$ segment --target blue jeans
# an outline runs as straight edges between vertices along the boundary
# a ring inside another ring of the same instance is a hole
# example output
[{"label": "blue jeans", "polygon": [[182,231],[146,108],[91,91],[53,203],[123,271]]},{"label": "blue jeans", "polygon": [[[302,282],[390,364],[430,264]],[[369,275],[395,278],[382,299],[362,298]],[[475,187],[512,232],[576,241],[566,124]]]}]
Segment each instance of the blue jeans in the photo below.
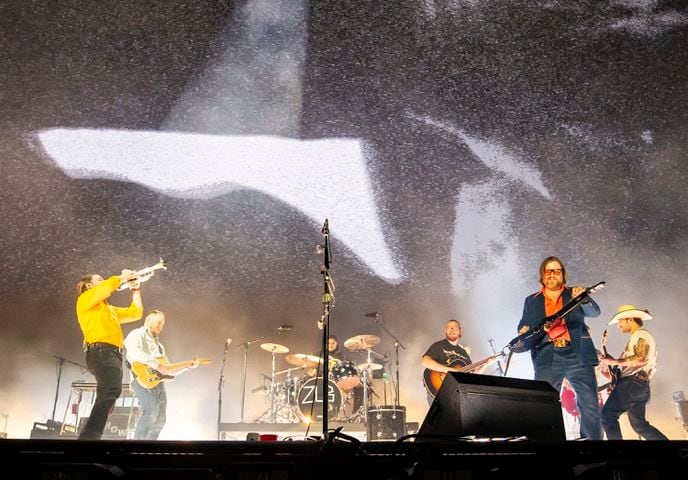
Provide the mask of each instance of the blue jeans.
[{"label": "blue jeans", "polygon": [[646,420],[645,415],[646,405],[650,399],[650,388],[649,381],[640,379],[634,376],[620,378],[602,410],[602,422],[608,440],[622,440],[622,435],[618,420],[621,414],[628,413],[628,417],[633,430],[647,440],[669,440],[666,436]]},{"label": "blue jeans", "polygon": [[564,377],[568,380],[576,394],[577,406],[580,413],[581,424],[580,431],[581,435],[590,440],[602,440],[602,429],[598,399],[596,375],[594,365],[581,365],[574,350],[571,346],[560,348],[555,348],[551,365],[535,369],[535,380],[546,381],[560,393]]},{"label": "blue jeans", "polygon": [[141,414],[134,435],[134,439],[153,440],[157,440],[160,433],[166,422],[166,412],[167,400],[165,387],[163,381],[150,390],[143,387],[134,379],[132,382],[132,386],[138,399]]},{"label": "blue jeans", "polygon": [[94,345],[86,352],[86,363],[90,371],[94,374],[97,383],[95,400],[89,417],[78,438],[84,440],[99,440],[102,436],[108,417],[121,393],[123,372],[122,361],[122,355],[116,346]]}]

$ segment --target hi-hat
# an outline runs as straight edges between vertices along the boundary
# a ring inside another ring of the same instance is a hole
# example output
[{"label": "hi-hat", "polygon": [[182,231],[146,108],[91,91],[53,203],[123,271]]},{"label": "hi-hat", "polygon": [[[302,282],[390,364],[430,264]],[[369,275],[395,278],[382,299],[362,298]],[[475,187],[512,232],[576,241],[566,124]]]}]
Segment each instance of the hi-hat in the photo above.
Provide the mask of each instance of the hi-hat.
[{"label": "hi-hat", "polygon": [[358,335],[354,337],[350,338],[344,342],[344,346],[348,349],[354,351],[368,349],[373,347],[380,343],[380,337],[373,335],[365,334],[363,335]]},{"label": "hi-hat", "polygon": [[289,348],[283,345],[274,343],[264,343],[260,345],[262,349],[272,353],[278,353],[280,354],[289,352]]},{"label": "hi-hat", "polygon": [[292,354],[286,356],[285,359],[290,364],[298,366],[316,367],[320,361],[319,357],[313,355],[301,354]]},{"label": "hi-hat", "polygon": [[383,365],[375,363],[369,363],[365,362],[367,363],[361,363],[356,366],[359,370],[363,370],[367,369],[374,370],[379,370],[383,368]]}]

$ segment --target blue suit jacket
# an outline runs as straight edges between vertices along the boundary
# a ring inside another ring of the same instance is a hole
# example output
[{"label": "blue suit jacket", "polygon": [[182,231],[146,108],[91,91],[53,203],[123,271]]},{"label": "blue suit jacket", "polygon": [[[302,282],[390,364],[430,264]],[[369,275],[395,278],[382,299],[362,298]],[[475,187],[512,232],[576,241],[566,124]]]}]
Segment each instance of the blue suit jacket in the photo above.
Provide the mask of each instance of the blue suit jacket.
[{"label": "blue suit jacket", "polygon": [[[581,365],[597,365],[599,362],[596,350],[591,337],[589,328],[585,323],[585,317],[598,317],[601,312],[600,308],[591,297],[588,302],[575,309],[565,317],[566,322],[571,338],[571,344]],[[540,291],[525,298],[522,317],[518,326],[518,330],[527,325],[532,330],[538,326],[546,316],[544,302],[544,296]],[[553,358],[553,346],[546,335],[531,351],[531,356],[535,369],[550,366]],[[564,306],[572,299],[572,289],[567,287],[562,294]]]}]

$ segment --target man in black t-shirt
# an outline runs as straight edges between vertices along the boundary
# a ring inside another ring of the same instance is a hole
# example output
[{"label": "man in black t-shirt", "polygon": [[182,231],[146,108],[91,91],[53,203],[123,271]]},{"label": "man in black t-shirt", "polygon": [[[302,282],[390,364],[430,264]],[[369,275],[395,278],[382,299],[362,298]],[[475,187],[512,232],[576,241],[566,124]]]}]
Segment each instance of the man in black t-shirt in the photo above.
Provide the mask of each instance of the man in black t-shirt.
[{"label": "man in black t-shirt", "polygon": [[[428,392],[428,401],[431,403],[437,390],[446,373],[459,371],[464,367],[472,363],[469,353],[467,348],[459,344],[458,342],[462,335],[462,331],[461,324],[456,320],[452,319],[447,322],[445,329],[445,338],[432,344],[427,350],[422,358],[422,365],[427,369],[424,376],[425,385]],[[488,362],[472,371],[474,373],[482,373],[492,362]],[[438,376],[434,372],[442,374]]]},{"label": "man in black t-shirt", "polygon": [[348,361],[346,354],[340,350],[338,342],[338,338],[334,335],[330,334],[328,341],[328,353],[329,357],[339,362],[343,362]]}]

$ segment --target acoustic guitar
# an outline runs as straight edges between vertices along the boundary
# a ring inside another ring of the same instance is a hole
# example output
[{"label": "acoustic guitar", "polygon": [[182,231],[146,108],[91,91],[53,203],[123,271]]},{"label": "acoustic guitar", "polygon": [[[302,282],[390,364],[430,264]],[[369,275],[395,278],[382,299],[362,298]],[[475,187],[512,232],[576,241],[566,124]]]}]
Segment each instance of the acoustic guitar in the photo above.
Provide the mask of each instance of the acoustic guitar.
[{"label": "acoustic guitar", "polygon": [[[440,372],[425,368],[423,375],[423,379],[424,385],[428,393],[434,398],[439,390],[443,381],[447,374],[448,373]],[[459,372],[469,373],[505,355],[502,353],[497,353],[481,360],[458,368]],[[456,360],[448,366],[453,367],[461,360]]]},{"label": "acoustic guitar", "polygon": [[165,363],[167,368],[172,370],[173,374],[164,374],[140,362],[134,362],[131,366],[131,370],[139,384],[146,389],[152,389],[161,382],[168,382],[172,380],[178,375],[190,368],[196,360],[201,364],[208,364],[212,360],[205,358],[196,358],[198,359],[184,361],[176,363],[167,363],[162,359],[158,359],[161,363]]}]

